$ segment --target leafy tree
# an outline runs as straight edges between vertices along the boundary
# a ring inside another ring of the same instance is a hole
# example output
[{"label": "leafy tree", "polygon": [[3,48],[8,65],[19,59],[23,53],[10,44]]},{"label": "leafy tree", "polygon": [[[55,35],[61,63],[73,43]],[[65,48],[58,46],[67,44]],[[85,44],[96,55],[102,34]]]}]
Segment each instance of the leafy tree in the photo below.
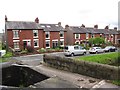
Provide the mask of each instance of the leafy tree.
[{"label": "leafy tree", "polygon": [[100,46],[100,45],[105,43],[105,42],[104,38],[100,37],[95,37],[97,38],[91,38],[90,37],[89,42],[92,46],[93,44],[96,45]]}]

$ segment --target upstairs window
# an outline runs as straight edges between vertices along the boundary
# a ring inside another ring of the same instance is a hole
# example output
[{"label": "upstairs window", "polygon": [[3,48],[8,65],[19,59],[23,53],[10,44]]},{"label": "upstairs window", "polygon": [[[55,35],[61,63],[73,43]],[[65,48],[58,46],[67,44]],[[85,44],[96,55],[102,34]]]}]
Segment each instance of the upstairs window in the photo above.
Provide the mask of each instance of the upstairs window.
[{"label": "upstairs window", "polygon": [[64,38],[64,32],[62,31],[60,31],[60,38]]},{"label": "upstairs window", "polygon": [[50,32],[45,32],[46,38],[46,39],[50,39]]},{"label": "upstairs window", "polygon": [[33,36],[34,38],[38,37],[38,30],[33,30]]},{"label": "upstairs window", "polygon": [[80,34],[75,34],[75,39],[80,39]]},{"label": "upstairs window", "polygon": [[18,30],[13,30],[13,38],[19,38],[19,34]]},{"label": "upstairs window", "polygon": [[90,36],[93,38],[96,36],[93,34]]},{"label": "upstairs window", "polygon": [[88,39],[89,38],[89,34],[87,32],[86,34],[86,39]]}]

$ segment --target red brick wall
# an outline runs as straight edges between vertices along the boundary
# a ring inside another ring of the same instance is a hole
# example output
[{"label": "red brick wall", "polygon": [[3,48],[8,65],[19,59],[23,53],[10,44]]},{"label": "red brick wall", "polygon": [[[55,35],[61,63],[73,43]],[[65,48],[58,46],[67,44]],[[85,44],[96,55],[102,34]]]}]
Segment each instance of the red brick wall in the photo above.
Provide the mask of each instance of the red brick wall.
[{"label": "red brick wall", "polygon": [[[20,43],[20,49],[24,48],[23,47],[23,40],[26,39],[30,39],[31,41],[31,46],[34,47],[34,45],[33,38],[34,40],[33,35],[33,30],[19,30],[19,39],[14,39],[15,40],[20,40],[19,45]],[[10,31],[7,31],[8,35],[8,45],[13,48],[13,31],[12,30],[8,30]],[[43,37],[44,39],[43,34],[43,30],[38,30],[38,36],[40,37],[34,39],[39,39],[39,48],[42,48],[43,46]],[[36,49],[37,49],[37,48],[36,47]]]},{"label": "red brick wall", "polygon": [[[61,32],[57,32],[53,31],[55,32],[50,32],[50,39],[48,39],[46,40],[50,40],[50,48],[52,48],[52,40],[58,39],[59,42],[60,40],[60,35],[59,33]],[[43,41],[43,47],[46,48],[46,41],[45,43],[46,39],[45,38],[46,38],[45,33],[44,31],[43,38],[44,36]],[[66,32],[64,32],[64,38],[61,38],[62,39],[64,39],[64,45],[66,45]]]},{"label": "red brick wall", "polygon": [[13,34],[12,30],[7,30],[7,33],[8,45],[9,46],[13,48]]}]

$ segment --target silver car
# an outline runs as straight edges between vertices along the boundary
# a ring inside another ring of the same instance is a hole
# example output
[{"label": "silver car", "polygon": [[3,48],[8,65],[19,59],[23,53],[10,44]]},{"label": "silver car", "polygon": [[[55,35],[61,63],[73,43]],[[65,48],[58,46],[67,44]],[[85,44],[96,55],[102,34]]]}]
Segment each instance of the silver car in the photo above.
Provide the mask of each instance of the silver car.
[{"label": "silver car", "polygon": [[65,46],[64,51],[64,55],[67,56],[71,56],[83,54],[83,55],[86,54],[86,49],[85,49],[81,46],[76,45],[74,46]]},{"label": "silver car", "polygon": [[97,53],[95,54],[99,53],[103,53],[104,51],[105,50],[100,47],[92,47],[93,48],[90,48],[89,52],[90,54],[93,53]]}]

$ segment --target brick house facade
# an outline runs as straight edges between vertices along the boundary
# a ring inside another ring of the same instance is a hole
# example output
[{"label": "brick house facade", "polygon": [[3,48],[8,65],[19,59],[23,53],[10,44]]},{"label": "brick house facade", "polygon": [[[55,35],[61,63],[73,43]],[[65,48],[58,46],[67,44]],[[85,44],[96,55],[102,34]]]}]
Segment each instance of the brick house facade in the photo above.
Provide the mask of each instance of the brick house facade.
[{"label": "brick house facade", "polygon": [[66,36],[67,34],[67,38],[66,42],[67,40],[67,45],[82,44],[87,44],[89,39],[92,38],[99,37],[103,37],[104,38],[106,42],[110,42],[114,44],[117,44],[117,36],[118,34],[116,29],[107,29],[109,28],[102,29],[98,29],[98,25],[97,28],[95,24],[94,28],[90,28],[83,26],[85,27],[81,26],[70,26],[66,25],[65,28],[65,29],[67,32]]},{"label": "brick house facade", "polygon": [[26,48],[26,46],[31,46],[35,49],[46,48],[54,48],[58,46],[64,47],[62,46],[66,45],[66,41],[65,36],[66,38],[66,32],[63,27],[62,27],[60,22],[57,24],[43,24],[39,23],[39,19],[37,18],[36,17],[35,22],[18,21],[8,21],[6,16],[5,21],[5,28],[6,40],[6,44],[7,46],[15,49],[16,50],[21,50]]}]

